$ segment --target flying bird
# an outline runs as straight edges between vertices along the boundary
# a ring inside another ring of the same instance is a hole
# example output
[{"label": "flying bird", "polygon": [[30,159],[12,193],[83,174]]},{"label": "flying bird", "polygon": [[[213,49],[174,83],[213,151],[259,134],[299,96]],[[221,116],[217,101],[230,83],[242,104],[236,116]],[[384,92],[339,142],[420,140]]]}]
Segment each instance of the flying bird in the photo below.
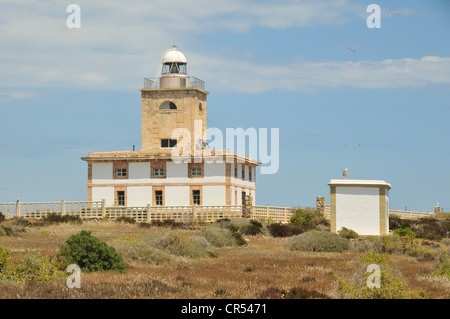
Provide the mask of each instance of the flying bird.
[{"label": "flying bird", "polygon": [[348,48],[348,50],[352,52],[356,52],[357,51],[351,48]]},{"label": "flying bird", "polygon": [[360,144],[353,146],[346,144],[344,145],[352,149],[353,150],[354,150],[360,146]]}]

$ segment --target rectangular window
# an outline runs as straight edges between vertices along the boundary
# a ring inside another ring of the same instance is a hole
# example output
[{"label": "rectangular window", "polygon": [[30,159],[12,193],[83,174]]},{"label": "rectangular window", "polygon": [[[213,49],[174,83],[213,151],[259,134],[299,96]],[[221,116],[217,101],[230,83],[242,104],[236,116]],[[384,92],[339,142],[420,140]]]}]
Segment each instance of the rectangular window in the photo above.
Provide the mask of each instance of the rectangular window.
[{"label": "rectangular window", "polygon": [[245,165],[242,165],[242,180],[245,180]]},{"label": "rectangular window", "polygon": [[161,139],[161,148],[169,148],[169,147],[171,148],[176,146],[177,144],[177,140],[175,139]]},{"label": "rectangular window", "polygon": [[249,166],[249,181],[252,181],[252,168],[253,167]]},{"label": "rectangular window", "polygon": [[158,205],[163,205],[163,192],[161,191],[155,191],[155,204]]},{"label": "rectangular window", "polygon": [[115,172],[116,177],[126,177],[127,175],[127,170],[125,169],[116,169]]},{"label": "rectangular window", "polygon": [[118,206],[125,206],[125,192],[123,191],[117,191],[117,200]]},{"label": "rectangular window", "polygon": [[191,168],[191,176],[202,176],[202,169],[200,168]]},{"label": "rectangular window", "polygon": [[160,177],[164,176],[164,169],[160,168],[155,168],[154,171],[154,176],[156,177]]},{"label": "rectangular window", "polygon": [[200,190],[193,190],[193,204],[195,205],[199,205],[201,204],[200,195]]}]

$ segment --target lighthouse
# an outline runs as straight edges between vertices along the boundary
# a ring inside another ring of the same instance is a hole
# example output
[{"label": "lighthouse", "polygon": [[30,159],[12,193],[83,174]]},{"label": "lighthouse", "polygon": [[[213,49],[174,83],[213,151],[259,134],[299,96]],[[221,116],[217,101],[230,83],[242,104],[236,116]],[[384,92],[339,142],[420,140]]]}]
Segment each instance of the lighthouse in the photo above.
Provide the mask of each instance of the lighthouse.
[{"label": "lighthouse", "polygon": [[[188,143],[190,151],[188,156],[200,147],[201,154],[205,151],[207,122],[207,92],[203,81],[188,74],[188,62],[184,54],[175,46],[163,52],[156,77],[144,79],[144,87],[139,89],[141,96],[141,149],[137,151],[95,152],[81,158],[88,163],[88,201],[105,200],[107,206],[126,206],[131,207],[154,206],[221,206],[242,205],[251,199],[254,206],[256,195],[256,167],[262,164],[253,159],[224,150],[214,150],[215,159],[223,157],[223,161],[209,161],[204,156],[195,161],[178,162],[173,159],[172,152],[181,143]],[[188,141],[182,141],[172,132],[181,129],[191,133]]]},{"label": "lighthouse", "polygon": [[[204,82],[196,77],[187,76],[187,61],[185,56],[182,52],[178,51],[177,47],[173,47],[163,54],[157,76],[152,79],[144,79],[144,87],[141,91],[141,106],[142,110],[141,123],[141,140],[142,150],[151,151],[164,150],[175,146],[177,142],[171,137],[174,130],[178,128],[183,128],[192,133],[190,143],[192,150],[200,142],[206,142],[204,139],[207,126],[207,98],[208,92],[204,90]],[[194,123],[201,124],[201,131],[194,137],[195,128]]]}]

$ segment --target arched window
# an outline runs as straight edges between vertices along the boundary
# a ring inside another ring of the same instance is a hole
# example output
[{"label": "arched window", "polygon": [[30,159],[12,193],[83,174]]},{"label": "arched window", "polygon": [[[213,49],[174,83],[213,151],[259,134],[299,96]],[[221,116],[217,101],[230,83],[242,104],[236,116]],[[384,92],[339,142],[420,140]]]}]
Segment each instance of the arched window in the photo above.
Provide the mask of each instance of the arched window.
[{"label": "arched window", "polygon": [[175,103],[168,101],[164,102],[160,107],[160,110],[170,110],[168,109],[172,110],[177,109],[177,105],[176,107]]},{"label": "arched window", "polygon": [[198,109],[200,112],[203,111],[202,103],[199,103]]}]

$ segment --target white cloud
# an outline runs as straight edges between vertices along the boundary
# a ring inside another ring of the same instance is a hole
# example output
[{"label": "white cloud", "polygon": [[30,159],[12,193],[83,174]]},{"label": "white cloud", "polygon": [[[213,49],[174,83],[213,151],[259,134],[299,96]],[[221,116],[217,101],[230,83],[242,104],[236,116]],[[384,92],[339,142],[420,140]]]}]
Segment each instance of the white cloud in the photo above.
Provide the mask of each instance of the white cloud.
[{"label": "white cloud", "polygon": [[[7,18],[0,20],[0,86],[10,88],[42,86],[124,90],[135,90],[142,85],[142,78],[155,75],[162,51],[175,41],[184,42],[189,49],[187,56],[191,66],[195,66],[195,75],[208,81],[206,86],[228,91],[260,92],[270,90],[310,91],[323,87],[389,88],[412,87],[449,83],[449,57],[424,57],[420,59],[403,59],[376,61],[306,61],[299,58],[291,64],[265,64],[263,68],[248,56],[236,58],[217,51],[213,57],[198,50],[193,43],[197,43],[203,34],[223,30],[227,32],[247,32],[254,27],[263,27],[279,29],[329,24],[334,25],[367,15],[363,5],[352,0],[335,0],[317,1],[309,0],[266,2],[251,0],[220,0],[212,2],[207,0],[187,1],[178,0],[172,1],[159,0],[151,1],[114,2],[103,0],[94,1],[81,0],[75,2],[81,6],[81,29],[70,29],[66,27],[66,3],[55,1],[2,1],[2,15]],[[20,94],[11,91],[2,98],[19,98]]]}]

